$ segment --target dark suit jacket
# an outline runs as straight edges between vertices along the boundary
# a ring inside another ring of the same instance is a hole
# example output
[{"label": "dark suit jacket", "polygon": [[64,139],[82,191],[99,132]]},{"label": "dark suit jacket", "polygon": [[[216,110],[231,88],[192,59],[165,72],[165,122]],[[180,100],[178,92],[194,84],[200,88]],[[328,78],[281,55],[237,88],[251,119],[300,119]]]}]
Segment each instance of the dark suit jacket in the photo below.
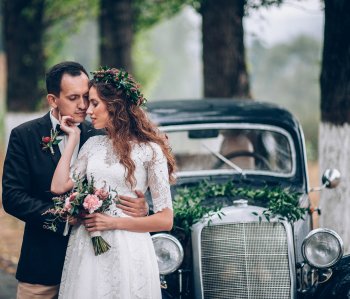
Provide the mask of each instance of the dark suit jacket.
[{"label": "dark suit jacket", "polygon": [[[35,284],[55,285],[60,283],[68,238],[63,236],[64,225],[63,221],[57,228],[57,232],[52,231],[46,223],[49,215],[42,215],[42,213],[53,206],[52,201],[53,195],[50,191],[51,181],[57,164],[61,156],[58,145],[54,145],[55,154],[42,150],[41,141],[42,137],[49,136],[52,127],[49,112],[45,116],[25,123],[13,129],[11,133],[4,165],[3,178],[3,190],[2,197],[4,210],[10,214],[25,222],[23,241],[16,276],[19,281]],[[80,148],[89,137],[102,133],[93,128],[90,123],[85,122],[81,124]]]}]

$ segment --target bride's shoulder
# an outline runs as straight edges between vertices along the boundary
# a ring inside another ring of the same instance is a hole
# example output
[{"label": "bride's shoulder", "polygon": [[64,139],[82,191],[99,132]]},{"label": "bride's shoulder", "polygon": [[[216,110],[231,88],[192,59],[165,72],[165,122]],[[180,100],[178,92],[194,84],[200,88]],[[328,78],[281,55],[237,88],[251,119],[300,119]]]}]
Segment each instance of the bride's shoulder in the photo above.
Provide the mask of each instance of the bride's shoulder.
[{"label": "bride's shoulder", "polygon": [[161,150],[160,144],[159,146],[157,143],[153,142],[145,142],[143,143],[138,143],[139,148],[143,150],[152,151],[157,151]]},{"label": "bride's shoulder", "polygon": [[154,142],[148,142],[146,143],[139,144],[140,149],[143,153],[146,156],[150,159],[164,155],[160,146],[160,145]]},{"label": "bride's shoulder", "polygon": [[105,142],[106,138],[106,136],[100,135],[95,135],[97,136],[93,136],[89,138],[88,139],[84,144],[83,147],[88,147],[95,146],[101,144],[103,144]]}]

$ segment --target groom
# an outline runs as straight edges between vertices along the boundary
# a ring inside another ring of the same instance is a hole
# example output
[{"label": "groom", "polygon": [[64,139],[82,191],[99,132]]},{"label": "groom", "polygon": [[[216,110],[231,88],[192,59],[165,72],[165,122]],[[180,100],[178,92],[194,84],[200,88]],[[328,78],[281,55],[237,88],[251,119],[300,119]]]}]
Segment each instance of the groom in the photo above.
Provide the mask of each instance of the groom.
[{"label": "groom", "polygon": [[[57,164],[63,151],[67,137],[61,136],[54,138],[60,141],[58,145],[50,143],[52,139],[50,133],[59,123],[60,116],[71,115],[79,126],[81,131],[80,142],[76,147],[71,164],[76,159],[80,148],[88,138],[101,133],[93,128],[91,124],[85,120],[88,103],[88,74],[81,64],[73,62],[62,62],[52,67],[46,75],[47,99],[52,109],[41,118],[27,122],[13,129],[11,133],[4,165],[3,176],[3,206],[6,212],[25,222],[23,241],[16,276],[18,282],[17,298],[22,299],[37,298],[48,299],[57,297],[68,239],[68,237],[63,236],[64,222],[54,230],[49,224],[47,215],[41,214],[53,206],[52,201],[53,195],[50,191],[51,181]],[[132,199],[128,197],[121,197],[121,208],[133,216],[146,216],[148,209],[143,194],[137,191],[138,199]]]}]

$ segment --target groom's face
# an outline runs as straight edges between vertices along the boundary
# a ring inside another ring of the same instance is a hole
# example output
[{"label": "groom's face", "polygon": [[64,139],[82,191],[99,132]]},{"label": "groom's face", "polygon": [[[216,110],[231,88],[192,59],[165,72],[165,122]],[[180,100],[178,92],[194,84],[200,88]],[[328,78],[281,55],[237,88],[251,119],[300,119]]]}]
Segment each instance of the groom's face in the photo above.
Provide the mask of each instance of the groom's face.
[{"label": "groom's face", "polygon": [[81,76],[72,76],[68,74],[63,74],[61,82],[61,89],[59,97],[52,95],[52,101],[50,101],[51,106],[55,108],[54,111],[54,116],[59,119],[58,114],[62,116],[72,116],[75,123],[80,123],[84,121],[86,116],[86,112],[88,105],[88,84],[89,80],[85,73],[81,73]]}]

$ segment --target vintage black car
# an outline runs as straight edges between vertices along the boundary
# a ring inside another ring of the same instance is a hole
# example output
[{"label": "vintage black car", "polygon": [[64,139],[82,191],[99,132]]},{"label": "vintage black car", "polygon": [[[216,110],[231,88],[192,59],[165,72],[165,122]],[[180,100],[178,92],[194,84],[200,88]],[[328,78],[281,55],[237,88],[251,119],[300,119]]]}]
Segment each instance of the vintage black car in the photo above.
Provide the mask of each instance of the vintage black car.
[{"label": "vintage black car", "polygon": [[[297,194],[298,207],[304,208],[303,216],[293,220],[268,214],[263,217],[269,203],[268,197],[257,199],[241,196],[232,198],[223,194],[211,195],[200,203],[213,208],[213,213],[208,213],[191,226],[189,239],[181,235],[181,228],[175,228],[171,233],[154,234],[153,238],[159,265],[164,298],[264,298],[268,299],[299,298],[347,298],[350,283],[347,277],[349,258],[343,256],[343,244],[336,232],[328,229],[313,229],[310,210],[309,187],[304,139],[300,124],[293,115],[283,108],[270,104],[247,100],[219,99],[203,99],[199,100],[166,101],[150,103],[147,109],[151,117],[166,134],[177,162],[177,182],[172,191],[175,199],[179,191],[206,185],[230,184],[232,189],[252,190],[265,190],[265,195],[278,189]],[[321,187],[336,187],[341,175],[335,170],[326,170]]]}]

